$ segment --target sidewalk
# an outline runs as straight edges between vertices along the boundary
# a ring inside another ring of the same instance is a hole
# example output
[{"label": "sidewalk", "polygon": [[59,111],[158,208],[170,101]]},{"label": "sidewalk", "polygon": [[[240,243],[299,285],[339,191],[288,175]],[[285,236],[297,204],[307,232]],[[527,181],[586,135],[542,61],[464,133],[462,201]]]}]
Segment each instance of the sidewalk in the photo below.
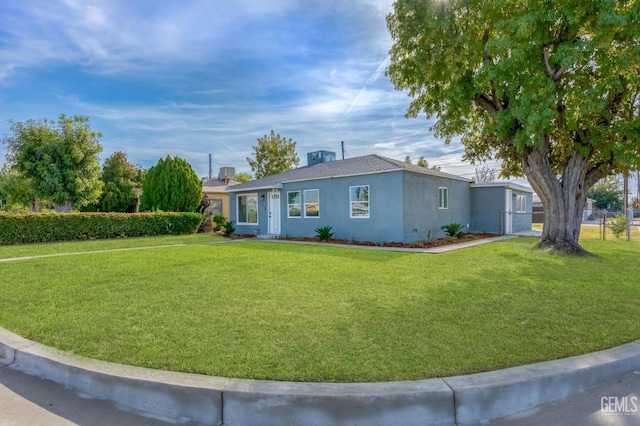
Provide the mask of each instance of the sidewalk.
[{"label": "sidewalk", "polygon": [[71,390],[66,389],[61,385],[5,367],[0,367],[0,425],[40,425],[47,426],[70,425],[87,425],[98,426],[121,425],[159,426],[173,424],[150,418],[119,408],[111,401],[85,397]]}]

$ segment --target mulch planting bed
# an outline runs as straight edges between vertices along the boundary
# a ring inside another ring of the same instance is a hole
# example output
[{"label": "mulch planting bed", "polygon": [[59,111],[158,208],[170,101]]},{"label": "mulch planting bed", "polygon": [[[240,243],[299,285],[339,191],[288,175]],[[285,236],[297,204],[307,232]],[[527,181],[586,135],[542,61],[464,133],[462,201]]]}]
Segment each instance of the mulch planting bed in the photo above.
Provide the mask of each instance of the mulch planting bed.
[{"label": "mulch planting bed", "polygon": [[467,242],[480,239],[496,237],[496,234],[484,233],[478,233],[476,234],[464,234],[463,236],[455,238],[449,237],[440,238],[432,241],[416,241],[412,243],[390,242],[382,242],[360,241],[331,238],[327,240],[321,241],[314,237],[279,237],[280,240],[315,242],[321,242],[335,244],[370,246],[404,248],[430,248]]}]

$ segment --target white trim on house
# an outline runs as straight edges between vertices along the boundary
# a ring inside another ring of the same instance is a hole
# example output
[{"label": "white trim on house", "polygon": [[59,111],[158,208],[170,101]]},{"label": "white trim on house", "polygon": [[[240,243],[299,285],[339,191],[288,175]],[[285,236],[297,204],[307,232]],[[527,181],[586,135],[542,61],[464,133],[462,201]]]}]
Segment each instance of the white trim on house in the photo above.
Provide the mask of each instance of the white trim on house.
[{"label": "white trim on house", "polygon": [[471,183],[471,188],[494,187],[505,187],[503,188],[519,191],[521,192],[534,193],[534,191],[532,188],[522,185],[510,182],[491,182],[489,183]]}]

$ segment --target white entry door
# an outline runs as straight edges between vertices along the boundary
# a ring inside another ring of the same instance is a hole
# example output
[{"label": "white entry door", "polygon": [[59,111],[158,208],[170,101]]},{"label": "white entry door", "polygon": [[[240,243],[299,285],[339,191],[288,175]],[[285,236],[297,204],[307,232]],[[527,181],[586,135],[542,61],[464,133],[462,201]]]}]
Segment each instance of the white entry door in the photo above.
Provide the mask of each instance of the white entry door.
[{"label": "white entry door", "polygon": [[269,193],[269,218],[268,233],[275,235],[280,235],[281,229],[280,206],[280,194],[277,190],[273,192]]}]

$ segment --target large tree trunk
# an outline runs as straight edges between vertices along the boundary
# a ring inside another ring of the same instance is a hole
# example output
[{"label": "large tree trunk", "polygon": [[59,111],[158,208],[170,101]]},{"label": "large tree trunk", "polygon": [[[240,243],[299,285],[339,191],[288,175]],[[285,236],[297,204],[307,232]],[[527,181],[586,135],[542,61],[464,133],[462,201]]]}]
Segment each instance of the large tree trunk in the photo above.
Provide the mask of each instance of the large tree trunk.
[{"label": "large tree trunk", "polygon": [[556,176],[550,164],[549,153],[549,138],[546,134],[537,147],[527,148],[522,158],[523,170],[531,185],[541,199],[544,210],[544,219],[542,235],[538,247],[555,252],[568,254],[587,255],[592,255],[581,247],[578,242],[586,196],[592,175],[587,180],[587,160],[575,151],[565,166],[560,177]]}]

